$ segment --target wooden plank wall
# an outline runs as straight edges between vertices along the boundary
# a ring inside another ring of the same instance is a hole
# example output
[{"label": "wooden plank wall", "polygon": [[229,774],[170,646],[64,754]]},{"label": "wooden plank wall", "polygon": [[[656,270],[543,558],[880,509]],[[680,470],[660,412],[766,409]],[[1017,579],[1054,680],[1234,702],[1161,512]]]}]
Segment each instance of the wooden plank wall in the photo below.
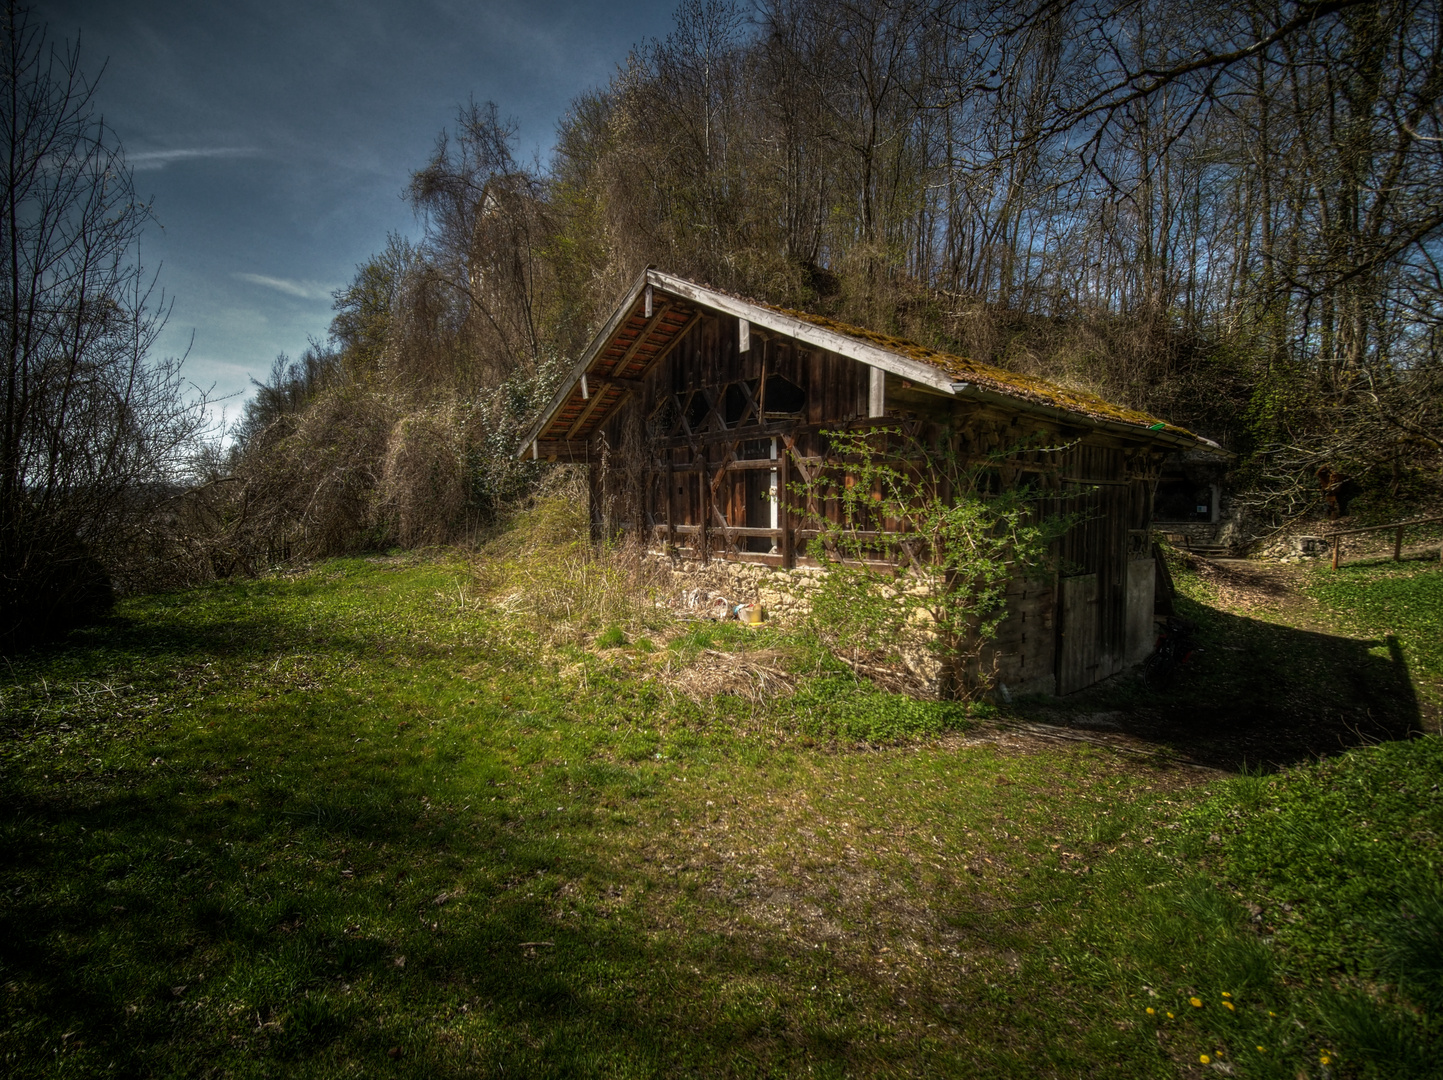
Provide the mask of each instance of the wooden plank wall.
[{"label": "wooden plank wall", "polygon": [[1089,577],[1096,583],[1086,587],[1087,599],[1070,603],[1065,596],[1061,612],[1059,686],[1068,686],[1085,671],[1088,676],[1084,686],[1113,674],[1124,666],[1128,641],[1128,549],[1133,493],[1123,449],[1083,441],[1066,453],[1061,470],[1062,496],[1058,509],[1081,518],[1059,543],[1064,590],[1070,577]]},{"label": "wooden plank wall", "polygon": [[[748,546],[768,552],[774,543],[723,542],[724,528],[760,528],[756,489],[770,487],[769,465],[750,478],[748,470],[721,471],[726,461],[768,461],[773,437],[778,440],[778,454],[813,459],[825,451],[820,429],[866,416],[869,369],[853,360],[752,331],[750,350],[739,352],[737,319],[705,315],[602,427],[587,454],[590,460],[605,460],[601,518],[609,517],[612,530],[667,530],[682,551],[700,558],[742,554],[760,561],[782,561],[784,554],[768,555],[746,551]],[[766,407],[762,386],[771,375],[781,375],[805,392],[805,408],[799,416],[765,420],[754,413],[741,425],[726,426],[718,413],[724,412],[724,387],[744,381]],[[690,432],[671,433],[677,409],[668,409],[666,401],[675,395],[682,412],[698,418],[704,407],[691,396],[703,390],[714,413]],[[624,452],[640,442],[645,448],[640,456]],[[839,521],[840,508],[828,507],[828,516]],[[789,466],[789,481],[799,479]]]},{"label": "wooden plank wall", "polygon": [[982,669],[993,673],[997,682],[1017,693],[1050,693],[1054,691],[1056,634],[1055,617],[1055,590],[1052,581],[1034,582],[1015,580],[1009,585],[1007,595],[1008,615],[998,626],[996,636],[983,650],[979,658]]}]

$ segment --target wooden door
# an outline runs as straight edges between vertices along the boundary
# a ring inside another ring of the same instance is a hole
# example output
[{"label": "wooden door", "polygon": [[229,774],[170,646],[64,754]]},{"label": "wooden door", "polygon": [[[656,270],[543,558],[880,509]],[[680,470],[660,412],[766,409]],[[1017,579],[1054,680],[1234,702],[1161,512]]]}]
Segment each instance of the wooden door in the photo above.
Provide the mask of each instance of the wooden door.
[{"label": "wooden door", "polygon": [[1058,695],[1065,695],[1090,685],[1105,675],[1099,673],[1101,662],[1101,611],[1098,574],[1094,573],[1061,578],[1060,583],[1060,605],[1058,663]]}]

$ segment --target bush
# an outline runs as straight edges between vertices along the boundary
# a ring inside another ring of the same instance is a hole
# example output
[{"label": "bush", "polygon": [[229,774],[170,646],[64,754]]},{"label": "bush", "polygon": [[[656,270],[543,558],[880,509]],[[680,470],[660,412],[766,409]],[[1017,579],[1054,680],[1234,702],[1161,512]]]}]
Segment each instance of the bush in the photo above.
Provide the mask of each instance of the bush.
[{"label": "bush", "polygon": [[1050,545],[1067,529],[1069,519],[1042,515],[1038,493],[1021,484],[997,484],[997,471],[1012,455],[1011,451],[978,462],[960,455],[950,446],[932,447],[896,428],[827,432],[830,465],[796,491],[810,508],[840,505],[840,518],[834,521],[816,509],[808,516],[821,535],[809,547],[829,570],[812,599],[813,622],[820,637],[837,649],[877,653],[910,665],[916,655],[930,653],[940,672],[940,689],[946,697],[972,697],[990,688],[990,678],[979,658],[1007,614],[1007,589],[1013,579],[1050,573]]}]

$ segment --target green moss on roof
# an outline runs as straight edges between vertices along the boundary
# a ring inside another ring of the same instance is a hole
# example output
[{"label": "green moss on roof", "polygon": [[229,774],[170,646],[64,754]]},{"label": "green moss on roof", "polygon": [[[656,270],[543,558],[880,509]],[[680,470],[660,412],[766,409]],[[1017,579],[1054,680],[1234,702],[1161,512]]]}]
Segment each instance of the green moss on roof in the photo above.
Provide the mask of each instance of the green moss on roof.
[{"label": "green moss on roof", "polygon": [[760,304],[756,305],[824,329],[854,338],[876,347],[937,368],[957,381],[970,383],[984,390],[1097,418],[1150,428],[1162,425],[1161,430],[1197,439],[1193,433],[1144,412],[1118,405],[1091,393],[1066,388],[1037,377],[1013,372],[927,347],[908,340],[850,325],[806,312]]}]

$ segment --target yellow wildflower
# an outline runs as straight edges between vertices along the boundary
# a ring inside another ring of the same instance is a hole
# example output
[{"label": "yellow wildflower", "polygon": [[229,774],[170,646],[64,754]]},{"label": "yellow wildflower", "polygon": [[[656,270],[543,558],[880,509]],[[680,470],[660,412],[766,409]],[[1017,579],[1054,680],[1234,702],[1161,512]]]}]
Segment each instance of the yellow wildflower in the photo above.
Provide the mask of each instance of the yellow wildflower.
[{"label": "yellow wildflower", "polygon": [[1223,991],[1225,992],[1221,992],[1221,996],[1224,998],[1229,998],[1232,996],[1229,992]]},{"label": "yellow wildflower", "polygon": [[1170,1019],[1174,1018],[1174,1014],[1170,1011],[1166,1013],[1166,1016]]},{"label": "yellow wildflower", "polygon": [[1235,1011],[1235,1007],[1230,1001],[1225,1001],[1221,1003],[1230,1011]]},{"label": "yellow wildflower", "polygon": [[1201,1063],[1205,1065],[1210,1063],[1211,1059],[1209,1055],[1205,1054],[1201,1054],[1199,1059]]},{"label": "yellow wildflower", "polygon": [[1146,1008],[1146,1015],[1154,1015],[1155,1013],[1154,1008],[1150,1006]]},{"label": "yellow wildflower", "polygon": [[1258,1052],[1266,1053],[1265,1047],[1258,1045],[1256,1048]]},{"label": "yellow wildflower", "polygon": [[1200,998],[1194,996],[1189,998],[1189,1002],[1193,1007],[1200,1008],[1204,1005]]},{"label": "yellow wildflower", "polygon": [[1324,1065],[1331,1064],[1332,1060],[1331,1056],[1326,1052],[1320,1055],[1320,1063]]}]

